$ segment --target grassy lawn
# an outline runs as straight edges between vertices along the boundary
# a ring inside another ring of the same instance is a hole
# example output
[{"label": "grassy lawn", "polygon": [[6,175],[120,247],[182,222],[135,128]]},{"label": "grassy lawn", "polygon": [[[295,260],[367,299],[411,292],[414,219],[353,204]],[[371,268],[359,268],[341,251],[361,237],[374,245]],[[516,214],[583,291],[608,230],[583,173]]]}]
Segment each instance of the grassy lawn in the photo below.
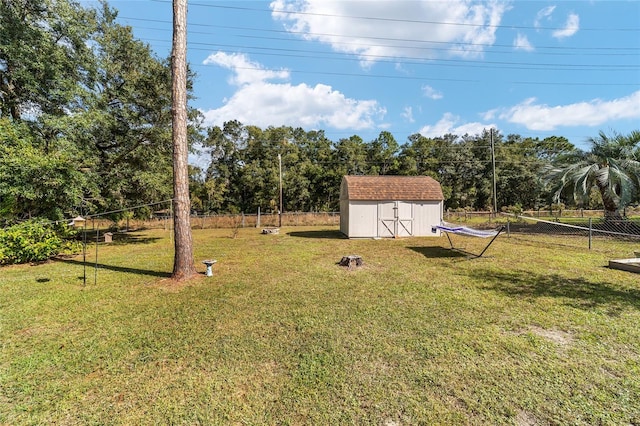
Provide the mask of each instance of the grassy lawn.
[{"label": "grassy lawn", "polygon": [[[241,229],[234,239],[231,230],[194,230],[197,266],[204,273],[201,259],[216,258],[215,275],[175,286],[168,278],[173,258],[169,231],[157,230],[129,233],[127,241],[99,247],[98,270],[94,275],[95,247],[88,249],[85,287],[82,256],[33,266],[16,266],[0,268],[0,424],[374,424],[378,425],[451,424],[612,424],[640,424],[640,275],[606,268],[609,259],[629,257],[636,245],[611,242],[607,250],[591,251],[557,245],[553,237],[500,237],[481,259],[472,259],[448,250],[446,237],[387,240],[343,240],[335,227],[281,228],[281,235],[260,235],[257,229]],[[366,265],[353,271],[336,265],[342,255],[361,254]],[[487,241],[469,238],[459,241],[475,252]]]}]

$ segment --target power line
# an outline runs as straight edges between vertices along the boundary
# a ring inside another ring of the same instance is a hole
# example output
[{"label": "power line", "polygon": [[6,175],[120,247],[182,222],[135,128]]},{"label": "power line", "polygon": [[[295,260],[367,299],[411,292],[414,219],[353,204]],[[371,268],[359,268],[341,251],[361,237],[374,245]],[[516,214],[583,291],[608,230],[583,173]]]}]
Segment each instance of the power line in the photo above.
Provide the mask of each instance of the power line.
[{"label": "power line", "polygon": [[[373,55],[368,54],[358,55],[360,58],[344,57],[344,53],[328,52],[322,52],[321,58],[316,54],[306,54],[308,50],[239,45],[233,45],[217,43],[189,42],[189,45],[206,46],[221,48],[250,49],[256,49],[262,52],[242,52],[253,54],[275,56],[302,58],[326,59],[359,62],[364,58],[375,59],[379,62],[396,63],[400,60],[404,64],[423,64],[445,66],[457,66],[491,68],[506,66],[510,69],[544,70],[563,71],[597,70],[610,71],[632,71],[640,69],[640,64],[618,64],[614,65],[608,64],[567,64],[530,62],[480,61],[460,59],[424,58],[418,58],[405,56]],[[148,38],[144,41],[159,42],[168,42],[165,40]],[[192,50],[203,50],[207,51],[210,49],[202,49],[192,48]],[[283,53],[270,53],[273,52],[291,52],[291,54]],[[490,64],[485,66],[479,64]],[[417,62],[416,59],[423,59]],[[443,65],[437,62],[444,62]]]},{"label": "power line", "polygon": [[[511,55],[519,53],[530,55],[543,56],[588,56],[607,57],[624,56],[637,57],[639,53],[613,53],[614,50],[632,51],[636,51],[640,52],[640,48],[626,48],[622,47],[600,48],[563,47],[553,46],[537,46],[535,52],[514,51],[512,45],[492,44],[469,44],[473,46],[486,47],[496,47],[505,48],[509,50],[493,50],[489,53],[496,54],[504,54]],[[476,50],[476,51],[450,47],[418,46],[394,45],[385,44],[384,47],[391,48],[432,51],[459,52],[484,52],[484,50]],[[266,40],[282,41],[292,43],[308,43],[308,40],[293,38],[275,37],[241,34],[230,34],[226,33],[225,37],[236,37],[245,39]],[[360,42],[341,42],[333,41],[332,44],[337,45],[361,47],[377,47],[380,45],[374,44],[368,44]],[[155,31],[171,32],[172,28],[156,28],[152,27],[136,26],[136,29],[150,30]],[[214,37],[216,35],[210,32],[189,30],[189,34],[205,35]],[[450,42],[417,40],[421,43],[440,44],[450,45]],[[539,51],[546,49],[552,49],[556,51],[549,52]],[[599,52],[586,52],[581,50],[595,50]],[[455,43],[457,47],[466,43]],[[168,39],[161,41],[169,43]],[[343,36],[334,35],[338,38]],[[238,29],[236,26],[231,28]],[[252,30],[248,28],[244,30]]]},{"label": "power line", "polygon": [[[379,74],[352,73],[342,72],[316,71],[300,70],[286,70],[293,74],[304,74],[347,77],[392,79],[422,81],[444,81],[453,82],[476,83],[482,83],[482,80],[472,79],[461,79],[433,77],[418,77],[397,75]],[[610,82],[606,83],[588,82],[554,82],[526,81],[504,81],[505,83],[523,85],[538,85],[561,86],[589,86],[612,87],[617,86],[621,87],[628,86],[638,86],[638,83],[630,83]],[[274,69],[251,67],[233,67],[236,69],[262,71],[269,71],[278,72],[282,69]],[[199,67],[206,67],[212,65],[193,65]]]},{"label": "power line", "polygon": [[[431,66],[494,69],[506,69],[552,71],[592,71],[625,72],[640,70],[640,65],[632,65],[624,64],[618,65],[600,64],[596,65],[584,64],[564,64],[496,61],[479,61],[454,59],[423,58],[422,62],[410,57],[397,57],[382,55],[361,55],[366,58],[377,58],[379,63],[399,63],[407,65],[424,65]],[[275,48],[268,48],[252,46],[233,45],[214,43],[189,42],[190,46],[194,45],[209,46],[216,48],[256,49],[260,51],[242,50],[242,53],[251,55],[317,59],[338,61],[361,62],[361,58],[347,57],[343,54],[332,52],[321,52],[321,56],[309,54],[305,54],[306,50]],[[170,43],[166,40],[146,38],[142,41],[152,42]],[[211,52],[211,49],[190,47],[190,50]],[[239,52],[232,50],[224,53],[234,54]],[[278,53],[280,52],[293,52],[291,53]]]},{"label": "power line", "polygon": [[[407,19],[352,15],[344,15],[312,12],[257,8],[242,6],[234,6],[205,3],[196,3],[190,2],[191,6],[205,7],[231,10],[254,11],[272,13],[279,13],[292,15],[315,16],[333,18],[342,18],[404,23],[413,23],[437,25],[445,25],[471,27],[494,28],[546,30],[554,31],[565,29],[557,27],[546,27],[503,25],[479,24],[457,22],[435,21]],[[581,31],[600,31],[633,32],[640,31],[640,28],[581,28]],[[152,0],[156,2],[170,3],[170,0]]]},{"label": "power line", "polygon": [[[542,68],[534,67],[518,67],[519,63],[499,62],[488,62],[465,64],[463,60],[447,60],[453,63],[441,64],[437,63],[401,62],[405,64],[428,65],[428,66],[501,69],[519,69],[545,71],[632,71],[636,69],[608,69],[586,68],[562,69],[544,68],[545,64],[541,64]],[[473,79],[461,79],[417,76],[376,74],[321,71],[286,69],[290,74],[304,74],[338,76],[376,78],[425,81],[441,81],[475,83],[481,83],[481,80]],[[559,82],[517,80],[519,81],[506,81],[506,83],[523,85],[578,86],[590,86],[613,87],[638,86],[638,82],[626,83],[621,81],[600,83],[596,82],[563,81]],[[270,56],[303,58],[307,57],[318,59],[318,56],[288,55],[280,53],[258,52],[242,52],[259,55]],[[241,67],[237,66],[233,69],[280,72],[284,69],[273,69],[261,67]],[[355,59],[330,57],[324,57],[320,59],[353,61]],[[212,64],[191,64],[190,67],[210,67]],[[190,50],[210,51],[209,49],[199,48],[190,48]],[[264,48],[268,50],[276,50],[287,51],[287,49]],[[236,50],[222,53],[231,54],[237,54]],[[380,61],[386,63],[395,63],[398,61]],[[205,43],[196,43],[192,42],[188,44],[199,44],[210,45]],[[483,63],[489,63],[494,65],[480,65]],[[153,41],[165,41],[161,40],[146,39]],[[212,46],[229,46],[212,44]],[[576,77],[572,75],[572,80]],[[533,66],[537,64],[528,64]]]},{"label": "power line", "polygon": [[[194,23],[190,21],[189,26],[210,28],[231,29],[245,31],[253,31],[273,33],[291,34],[309,36],[337,37],[349,40],[356,38],[375,40],[408,42],[426,44],[455,45],[460,46],[495,47],[513,48],[513,45],[496,44],[465,42],[445,41],[384,37],[325,33],[307,32],[288,30],[280,30],[250,27]],[[567,50],[584,51],[603,51],[609,54],[612,50],[625,51],[640,51],[640,48],[632,47],[609,46],[605,47],[543,46],[538,46],[537,49],[545,49],[565,51]],[[164,20],[130,17],[121,16],[120,19],[147,22],[163,23],[169,25],[172,21]],[[354,43],[340,42],[346,44],[356,44]],[[200,34],[209,34],[207,33],[197,32]]]}]

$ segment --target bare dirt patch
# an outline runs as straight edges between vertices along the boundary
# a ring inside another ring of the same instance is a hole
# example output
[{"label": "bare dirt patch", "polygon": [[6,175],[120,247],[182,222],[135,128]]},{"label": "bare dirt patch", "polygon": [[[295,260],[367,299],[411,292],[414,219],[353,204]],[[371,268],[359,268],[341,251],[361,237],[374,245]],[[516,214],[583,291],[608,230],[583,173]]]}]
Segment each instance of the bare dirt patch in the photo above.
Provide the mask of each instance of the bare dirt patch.
[{"label": "bare dirt patch", "polygon": [[519,411],[516,417],[515,421],[517,426],[535,426],[540,424],[536,418],[536,417],[531,414],[526,412],[527,411]]},{"label": "bare dirt patch", "polygon": [[564,346],[568,345],[572,343],[574,338],[572,334],[562,331],[554,329],[546,329],[536,326],[531,326],[528,331],[532,333],[545,338],[559,345]]}]

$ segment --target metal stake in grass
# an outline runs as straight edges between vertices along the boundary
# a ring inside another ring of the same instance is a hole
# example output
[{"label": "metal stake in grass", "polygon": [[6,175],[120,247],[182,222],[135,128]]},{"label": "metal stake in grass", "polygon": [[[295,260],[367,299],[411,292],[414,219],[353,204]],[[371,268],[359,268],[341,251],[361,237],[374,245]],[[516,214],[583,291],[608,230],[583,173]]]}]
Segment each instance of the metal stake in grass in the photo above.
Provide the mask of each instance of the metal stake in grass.
[{"label": "metal stake in grass", "polygon": [[94,220],[92,218],[92,224],[95,228],[96,231],[96,248],[95,257],[94,278],[94,285],[98,284],[97,283],[97,278],[98,260],[98,256],[99,236],[99,226],[95,227],[95,224]]},{"label": "metal stake in grass", "polygon": [[72,220],[70,224],[75,227],[79,222],[83,223],[83,279],[83,286],[86,286],[86,246],[87,242],[86,237],[87,237],[86,230],[86,220],[82,216],[78,216]]},{"label": "metal stake in grass", "polygon": [[83,219],[84,224],[83,231],[83,286],[86,286],[86,254],[87,238],[86,225],[86,221],[87,220]]}]

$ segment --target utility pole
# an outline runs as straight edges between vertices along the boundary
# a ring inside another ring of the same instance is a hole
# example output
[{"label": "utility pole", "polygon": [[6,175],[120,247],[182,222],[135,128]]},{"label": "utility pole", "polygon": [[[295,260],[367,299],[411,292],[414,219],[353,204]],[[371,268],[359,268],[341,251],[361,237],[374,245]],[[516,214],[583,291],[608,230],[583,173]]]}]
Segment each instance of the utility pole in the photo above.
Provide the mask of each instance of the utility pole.
[{"label": "utility pole", "polygon": [[282,227],[282,221],[283,201],[282,177],[282,163],[281,154],[278,154],[279,166],[279,227]]},{"label": "utility pole", "polygon": [[493,127],[490,130],[490,136],[491,154],[492,158],[493,180],[493,200],[494,218],[497,213],[497,198],[496,173],[495,158],[495,154],[493,134]]}]

